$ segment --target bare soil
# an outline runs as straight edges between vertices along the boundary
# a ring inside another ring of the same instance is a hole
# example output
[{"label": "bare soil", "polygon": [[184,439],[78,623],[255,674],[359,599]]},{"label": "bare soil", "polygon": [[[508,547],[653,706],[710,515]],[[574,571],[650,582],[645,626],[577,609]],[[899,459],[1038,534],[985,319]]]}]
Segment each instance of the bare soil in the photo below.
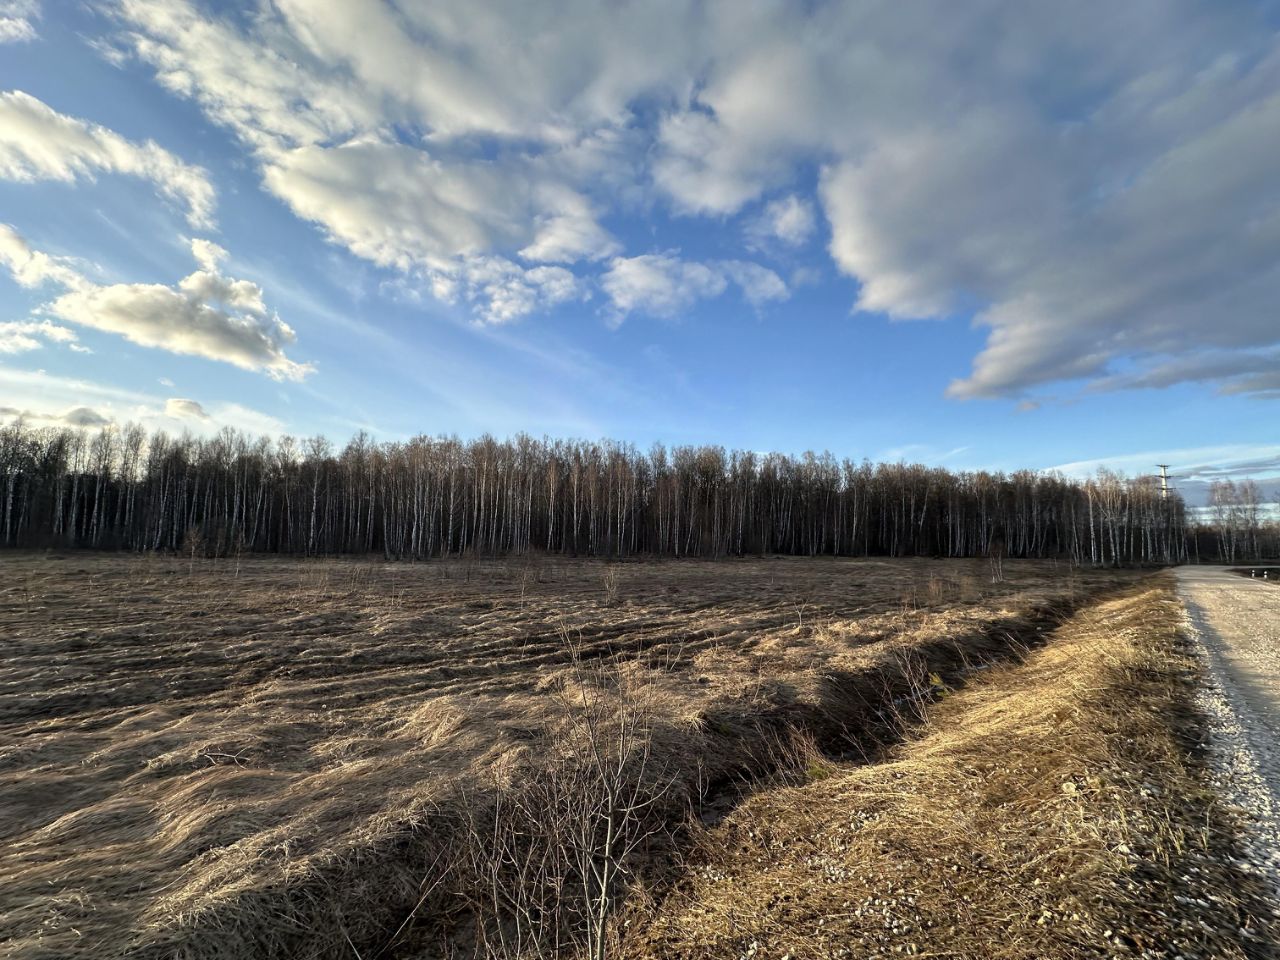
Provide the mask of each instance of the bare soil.
[{"label": "bare soil", "polygon": [[[357,561],[235,560],[5,553],[0,558],[0,943],[9,957],[335,956],[445,953],[462,908],[425,900],[424,881],[454,849],[460,807],[484,785],[556,762],[553,693],[571,680],[575,661],[606,661],[647,691],[657,752],[681,777],[676,797],[696,806],[725,795],[725,784],[752,779],[768,756],[765,734],[780,724],[805,726],[831,750],[866,750],[885,707],[921,674],[954,672],[1027,646],[1049,623],[1130,574],[1077,571],[1049,562],[1007,561],[999,584],[984,561],[784,559],[607,564],[543,559],[392,564]],[[417,934],[391,942],[410,920]]]}]

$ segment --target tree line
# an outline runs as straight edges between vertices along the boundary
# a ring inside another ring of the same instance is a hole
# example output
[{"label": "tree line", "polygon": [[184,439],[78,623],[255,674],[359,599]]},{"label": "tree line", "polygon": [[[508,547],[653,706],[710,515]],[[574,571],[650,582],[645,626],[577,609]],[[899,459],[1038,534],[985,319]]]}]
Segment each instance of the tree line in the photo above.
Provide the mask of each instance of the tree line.
[{"label": "tree line", "polygon": [[711,557],[768,554],[1066,558],[1078,563],[1168,563],[1186,560],[1189,540],[1185,508],[1176,494],[1165,499],[1153,477],[1130,478],[1104,471],[1085,481],[1036,472],[955,472],[913,464],[856,462],[810,453],[798,457],[704,446],[654,447],[645,453],[630,444],[516,437],[508,441],[419,436],[405,442],[376,442],[361,432],[339,450],[324,438],[255,438],[227,429],[210,438],[147,432],[137,425],[91,431],[29,427],[19,421],[0,430],[0,543],[21,547],[82,547],[142,551],[259,552],[306,555],[379,554],[391,559],[422,559],[470,553],[493,555],[531,552],[616,558],[632,556]]},{"label": "tree line", "polygon": [[1225,478],[1211,482],[1208,493],[1208,506],[1201,511],[1201,522],[1194,527],[1190,552],[1193,559],[1203,556],[1231,563],[1280,557],[1280,491],[1277,492],[1275,519],[1268,521],[1263,518],[1267,508],[1262,490],[1255,481],[1247,479],[1238,482]]}]

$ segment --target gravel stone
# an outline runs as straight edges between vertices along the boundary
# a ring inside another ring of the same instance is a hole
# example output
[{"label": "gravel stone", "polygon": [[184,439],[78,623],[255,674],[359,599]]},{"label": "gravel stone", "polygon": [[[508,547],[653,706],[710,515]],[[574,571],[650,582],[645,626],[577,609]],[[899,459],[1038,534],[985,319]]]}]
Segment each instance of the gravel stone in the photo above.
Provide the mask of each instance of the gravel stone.
[{"label": "gravel stone", "polygon": [[1185,567],[1177,568],[1178,589],[1187,611],[1186,627],[1198,656],[1204,664],[1206,682],[1198,694],[1198,705],[1207,718],[1212,777],[1225,800],[1241,810],[1245,823],[1244,851],[1248,867],[1268,879],[1280,911],[1280,586],[1239,576],[1223,568]]}]

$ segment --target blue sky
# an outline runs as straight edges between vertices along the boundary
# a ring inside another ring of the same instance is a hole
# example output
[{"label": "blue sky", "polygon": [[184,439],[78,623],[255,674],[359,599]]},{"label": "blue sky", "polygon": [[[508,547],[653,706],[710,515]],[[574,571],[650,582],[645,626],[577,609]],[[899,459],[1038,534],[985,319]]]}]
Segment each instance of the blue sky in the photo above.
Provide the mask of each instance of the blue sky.
[{"label": "blue sky", "polygon": [[1280,477],[1280,173],[1280,17],[1274,4],[1153,2],[1123,4],[661,3],[638,5],[283,0],[241,6],[148,0],[79,5],[0,0],[0,417],[91,426],[134,420],[163,429],[379,435],[514,433],[726,446],[995,469],[1115,466],[1131,473],[1171,461],[1191,493],[1212,476]]}]

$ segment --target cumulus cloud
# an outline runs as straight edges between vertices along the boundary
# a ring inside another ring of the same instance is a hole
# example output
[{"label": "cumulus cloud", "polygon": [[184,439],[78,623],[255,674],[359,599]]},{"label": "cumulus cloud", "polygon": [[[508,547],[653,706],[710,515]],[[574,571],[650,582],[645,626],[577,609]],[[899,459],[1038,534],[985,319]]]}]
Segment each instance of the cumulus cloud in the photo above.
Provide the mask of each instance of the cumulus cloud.
[{"label": "cumulus cloud", "polygon": [[190,241],[190,246],[193,257],[203,272],[213,273],[217,271],[221,263],[227,259],[229,255],[225,248],[211,241],[201,238],[195,238]]},{"label": "cumulus cloud", "polygon": [[178,289],[158,284],[117,284],[70,292],[52,301],[47,308],[52,315],[76,324],[116,334],[139,345],[226,362],[248,370],[262,371],[277,379],[302,380],[311,370],[310,365],[297,363],[286,357],[285,348],[297,340],[293,330],[276,316],[260,309],[247,309],[235,300],[202,299],[203,292],[188,289],[193,278],[197,279],[196,286],[245,285],[254,289],[251,298],[260,303],[260,290],[246,281],[226,281],[221,277],[204,278],[197,273],[183,280]]},{"label": "cumulus cloud", "polygon": [[434,295],[444,302],[453,303],[461,301],[471,304],[478,319],[488,324],[506,324],[538,310],[543,310],[568,301],[586,299],[589,293],[583,283],[569,270],[556,266],[525,267],[502,257],[477,256],[463,259],[455,263],[443,265],[434,272],[431,279]]},{"label": "cumulus cloud", "polygon": [[519,255],[528,261],[568,263],[604,258],[617,250],[617,244],[595,220],[588,202],[566,187],[541,183],[520,163],[503,167],[487,163],[442,163],[423,150],[401,144],[362,139],[333,148],[310,145],[272,154],[263,167],[265,186],[286,201],[297,216],[320,225],[334,242],[378,265],[425,277],[430,289],[447,301],[461,284],[479,319],[489,322],[507,322],[539,308],[562,301],[570,275],[567,270],[523,265],[491,251],[519,248]]},{"label": "cumulus cloud", "polygon": [[135,143],[104,127],[62,114],[22,91],[0,92],[0,178],[17,181],[54,180],[68,182],[92,178],[99,173],[121,174],[150,180],[161,194],[184,209],[188,221],[193,227],[211,228],[216,194],[206,172],[200,167],[189,165],[152,141]]},{"label": "cumulus cloud", "polygon": [[480,319],[503,322],[570,297],[566,276],[532,273],[552,264],[573,272],[579,287],[595,276],[618,311],[679,312],[737,282],[757,302],[782,296],[774,283],[721,261],[676,266],[660,255],[632,256],[601,224],[659,203],[683,217],[739,218],[730,232],[758,249],[800,249],[816,234],[818,207],[830,228],[830,260],[857,283],[857,308],[901,319],[972,317],[988,337],[969,374],[950,386],[953,397],[1027,396],[1072,379],[1105,389],[1175,378],[1198,353],[1213,352],[1219,373],[1202,381],[1269,396],[1276,381],[1255,359],[1280,345],[1272,306],[1280,295],[1280,189],[1272,158],[1280,154],[1280,38],[1258,6],[1197,1],[1010,5],[988,0],[943,6],[924,19],[902,4],[667,3],[622,5],[583,0],[551,7],[512,0],[329,4],[282,0],[245,19],[219,15],[185,0],[116,0],[120,46],[153,69],[159,81],[235,132],[252,153],[266,188],[352,253],[420,280],[436,295],[471,302]]},{"label": "cumulus cloud", "polygon": [[[256,155],[265,188],[356,256],[424,280],[426,289],[447,295],[467,286],[478,319],[502,322],[556,300],[565,282],[537,265],[602,260],[620,251],[617,242],[599,223],[594,203],[572,185],[590,169],[599,173],[633,90],[623,81],[632,65],[660,78],[662,72],[625,42],[592,43],[601,75],[563,76],[544,62],[552,46],[565,56],[586,48],[573,35],[588,28],[567,18],[512,3],[506,17],[487,18],[418,6],[399,13],[380,3],[356,8],[284,3],[255,22],[256,31],[206,16],[192,3],[121,0],[116,13],[133,27],[120,43],[156,69],[159,81],[179,94],[196,98],[213,119],[230,127]],[[663,20],[655,12],[636,10],[637,29],[659,30]],[[470,136],[520,137],[519,143],[475,145]],[[536,101],[552,96],[566,114],[552,119]],[[500,260],[505,282],[471,282],[472,275],[489,275]],[[496,78],[514,70],[522,76],[519,92]],[[531,274],[516,283],[509,279],[515,270]],[[572,117],[592,119],[584,131]],[[531,45],[531,32],[539,33],[543,42]]]},{"label": "cumulus cloud", "polygon": [[816,228],[816,218],[813,205],[807,199],[791,194],[768,203],[757,217],[748,222],[746,232],[749,243],[755,248],[760,248],[773,240],[790,247],[799,247],[811,238]]},{"label": "cumulus cloud", "polygon": [[543,262],[572,263],[581,260],[602,260],[621,252],[621,245],[598,223],[596,213],[584,197],[566,188],[549,188],[547,201],[542,206],[548,211],[535,216],[535,234],[532,242],[518,252],[526,260]]},{"label": "cumulus cloud", "polygon": [[194,400],[182,398],[170,398],[165,401],[164,415],[178,419],[206,420],[210,418],[201,404]]},{"label": "cumulus cloud", "polygon": [[313,367],[292,361],[284,351],[297,340],[294,331],[264,304],[261,288],[252,282],[229,278],[216,271],[225,251],[208,241],[194,240],[192,253],[201,267],[174,286],[155,284],[122,284],[98,285],[90,282],[68,265],[33,249],[10,227],[0,224],[0,260],[20,283],[30,286],[52,281],[67,290],[40,309],[48,315],[73,324],[117,334],[139,345],[226,362],[245,369],[262,371],[276,379],[302,380]]},{"label": "cumulus cloud", "polygon": [[610,299],[618,319],[634,311],[662,317],[672,317],[690,309],[697,301],[721,296],[732,281],[740,287],[745,298],[756,307],[769,301],[785,299],[788,295],[786,285],[775,273],[760,265],[745,261],[724,261],[705,263],[681,260],[674,252],[614,258],[600,283]]},{"label": "cumulus cloud", "polygon": [[[1091,4],[1088,15],[1047,7],[958,6],[912,28],[890,7],[819,5],[809,18],[791,18],[714,65],[687,105],[671,113],[659,132],[657,177],[681,209],[719,214],[736,212],[806,162],[821,162],[820,199],[832,231],[830,254],[838,267],[859,282],[858,308],[904,319],[972,314],[989,338],[970,375],[950,385],[953,397],[1020,396],[1066,379],[1120,387],[1153,370],[1166,380],[1191,356],[1211,347],[1230,390],[1262,392],[1274,382],[1263,373],[1240,377],[1280,340],[1270,305],[1280,293],[1280,187],[1269,161],[1280,145],[1280,43],[1254,10],[1189,3],[1144,8],[1142,49],[1135,53],[1119,7]],[[1117,377],[1117,365],[1138,370],[1138,377]]]},{"label": "cumulus cloud", "polygon": [[617,311],[623,315],[637,310],[659,316],[672,316],[689,308],[699,299],[719,296],[728,285],[723,274],[704,264],[684,261],[671,254],[648,254],[629,258],[614,258],[602,280],[602,285]]}]

